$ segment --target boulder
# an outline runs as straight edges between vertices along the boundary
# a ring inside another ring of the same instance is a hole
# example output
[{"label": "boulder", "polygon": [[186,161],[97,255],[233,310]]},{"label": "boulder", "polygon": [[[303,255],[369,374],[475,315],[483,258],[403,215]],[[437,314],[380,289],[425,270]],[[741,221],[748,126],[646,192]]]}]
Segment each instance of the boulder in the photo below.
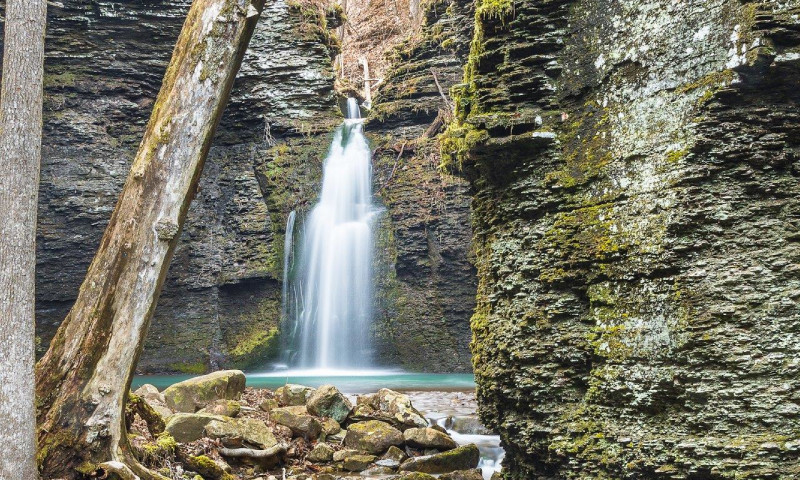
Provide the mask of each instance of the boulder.
[{"label": "boulder", "polygon": [[205,433],[204,431],[207,424],[215,420],[225,421],[226,417],[208,414],[180,413],[176,413],[170,417],[166,424],[165,431],[171,435],[178,443],[189,443],[204,437]]},{"label": "boulder", "polygon": [[232,475],[226,472],[224,467],[212,459],[204,455],[198,456],[190,456],[185,459],[186,467],[192,471],[199,473],[203,479],[214,480],[237,480]]},{"label": "boulder", "polygon": [[309,396],[313,394],[315,390],[314,388],[295,384],[287,384],[275,390],[275,396],[279,404],[283,406],[299,406],[306,405],[306,402]]},{"label": "boulder", "polygon": [[353,407],[351,403],[337,388],[332,385],[324,385],[320,387],[309,396],[306,403],[309,413],[322,417],[328,417],[333,419],[340,424],[348,417]]},{"label": "boulder", "polygon": [[322,432],[327,436],[335,435],[341,431],[341,427],[339,423],[335,420],[331,418],[323,418],[319,420],[322,426]]},{"label": "boulder", "polygon": [[174,411],[167,406],[164,396],[156,387],[150,384],[144,384],[135,391],[133,393],[141,398],[166,421],[174,412]]},{"label": "boulder", "polygon": [[244,446],[245,447],[259,449],[266,449],[276,445],[278,443],[275,437],[271,431],[263,421],[252,418],[225,418],[222,420],[214,420],[208,423],[205,427],[205,433],[207,437],[215,439],[221,439],[224,446],[235,448]]},{"label": "boulder", "polygon": [[374,455],[360,454],[348,455],[343,461],[343,469],[354,472],[360,472],[367,469],[374,462],[376,458]]},{"label": "boulder", "polygon": [[459,470],[475,469],[479,463],[480,455],[477,445],[471,444],[453,449],[449,451],[431,455],[410,458],[400,465],[400,471],[413,471],[434,474],[438,474],[451,472]]},{"label": "boulder", "polygon": [[237,417],[241,410],[241,405],[238,401],[232,400],[218,400],[211,403],[199,411],[198,413],[205,413],[230,417]]},{"label": "boulder", "polygon": [[307,439],[317,438],[320,434],[322,430],[322,424],[314,417],[307,413],[306,407],[300,406],[292,406],[288,407],[282,407],[273,409],[270,413],[270,418],[277,423],[290,428],[294,436],[301,436]]},{"label": "boulder", "polygon": [[419,428],[426,427],[428,423],[420,412],[414,408],[408,396],[385,388],[372,395],[359,396],[353,418],[357,420],[370,419],[376,419],[386,421],[402,430],[415,427]]},{"label": "boulder", "polygon": [[147,400],[154,400],[159,401],[165,404],[165,399],[163,395],[156,387],[151,384],[144,384],[132,393]]},{"label": "boulder", "polygon": [[447,434],[432,428],[409,428],[402,433],[406,444],[417,448],[443,450],[450,450],[457,447],[457,443]]},{"label": "boulder", "polygon": [[325,443],[320,442],[316,444],[312,450],[307,454],[306,459],[307,460],[313,463],[324,463],[333,461],[334,450],[331,446]]},{"label": "boulder", "polygon": [[419,472],[407,472],[402,474],[394,480],[436,480],[436,477],[425,473]]},{"label": "boulder", "polygon": [[374,454],[379,454],[385,452],[389,447],[402,445],[404,440],[401,432],[387,423],[375,420],[370,420],[350,425],[345,436],[345,444],[348,448],[352,448]]},{"label": "boulder", "polygon": [[214,401],[223,399],[238,400],[244,390],[246,382],[244,374],[238,370],[227,370],[189,379],[175,384],[167,388],[163,393],[167,406],[177,412],[193,413],[205,407]]},{"label": "boulder", "polygon": [[442,474],[439,478],[439,480],[483,480],[484,478],[481,469],[472,469],[468,470],[463,470],[451,472],[452,473]]}]

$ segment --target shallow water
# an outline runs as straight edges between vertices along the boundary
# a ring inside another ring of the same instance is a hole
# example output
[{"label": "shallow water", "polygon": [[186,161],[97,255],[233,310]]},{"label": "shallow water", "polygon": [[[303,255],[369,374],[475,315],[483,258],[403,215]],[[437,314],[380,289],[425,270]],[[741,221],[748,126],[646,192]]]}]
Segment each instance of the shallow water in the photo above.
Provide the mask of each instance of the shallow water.
[{"label": "shallow water", "polygon": [[[341,392],[349,394],[357,394],[373,392],[383,388],[388,388],[399,391],[419,390],[442,391],[469,391],[475,388],[474,378],[473,374],[442,374],[414,373],[386,370],[362,370],[358,371],[338,370],[288,370],[284,371],[258,373],[256,372],[247,373],[247,387],[275,389],[288,383],[300,384],[315,387],[325,384],[334,384]],[[142,375],[134,377],[132,389],[148,382],[161,389],[181,381],[194,377],[194,375]]]}]

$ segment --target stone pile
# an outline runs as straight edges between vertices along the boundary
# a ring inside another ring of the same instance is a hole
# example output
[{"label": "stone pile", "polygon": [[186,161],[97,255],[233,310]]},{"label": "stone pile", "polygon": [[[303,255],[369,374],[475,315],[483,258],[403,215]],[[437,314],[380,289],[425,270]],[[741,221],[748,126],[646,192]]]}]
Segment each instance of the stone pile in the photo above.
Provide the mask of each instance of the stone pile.
[{"label": "stone pile", "polygon": [[[132,445],[141,460],[171,478],[201,480],[270,479],[270,474],[281,477],[285,467],[288,480],[332,480],[351,477],[425,480],[436,475],[445,480],[481,480],[478,447],[473,444],[459,446],[442,427],[430,425],[405,394],[386,389],[358,397],[354,404],[333,385],[325,385],[317,388],[288,384],[274,391],[246,389],[244,373],[236,370],[217,372],[178,383],[161,392],[151,385],[144,385],[131,394],[143,423],[131,418]],[[162,418],[163,431],[151,428],[153,416]]]}]

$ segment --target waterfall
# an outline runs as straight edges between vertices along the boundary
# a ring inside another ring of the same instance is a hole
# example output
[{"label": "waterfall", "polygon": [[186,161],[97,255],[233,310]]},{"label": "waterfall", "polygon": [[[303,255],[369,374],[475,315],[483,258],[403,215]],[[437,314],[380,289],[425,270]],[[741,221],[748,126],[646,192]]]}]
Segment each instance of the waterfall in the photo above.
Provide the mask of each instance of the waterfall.
[{"label": "waterfall", "polygon": [[318,202],[305,220],[297,273],[299,306],[295,321],[300,333],[295,343],[299,350],[291,366],[318,369],[350,369],[370,366],[370,337],[372,290],[371,266],[373,245],[372,222],[377,210],[372,204],[371,151],[362,130],[362,122],[357,101],[351,97],[348,101],[347,118],[336,131],[327,157],[324,162],[322,190]]}]

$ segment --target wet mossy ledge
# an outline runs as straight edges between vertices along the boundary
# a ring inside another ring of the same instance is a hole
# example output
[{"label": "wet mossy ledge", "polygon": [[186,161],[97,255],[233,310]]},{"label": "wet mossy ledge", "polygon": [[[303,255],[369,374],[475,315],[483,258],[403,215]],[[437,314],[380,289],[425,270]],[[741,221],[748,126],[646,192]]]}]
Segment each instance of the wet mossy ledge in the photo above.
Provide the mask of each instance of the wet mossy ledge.
[{"label": "wet mossy ledge", "polygon": [[457,111],[439,140],[442,168],[470,180],[472,191],[473,246],[478,274],[477,306],[472,319],[472,351],[482,418],[500,433],[507,451],[503,478],[525,480],[553,478],[788,479],[800,476],[800,435],[796,394],[800,369],[796,339],[800,333],[800,270],[785,267],[800,260],[797,237],[800,118],[792,111],[798,103],[800,37],[795,14],[800,5],[719,0],[701,5],[666,6],[658,2],[524,1],[477,4],[472,42],[461,82],[450,89]]}]

